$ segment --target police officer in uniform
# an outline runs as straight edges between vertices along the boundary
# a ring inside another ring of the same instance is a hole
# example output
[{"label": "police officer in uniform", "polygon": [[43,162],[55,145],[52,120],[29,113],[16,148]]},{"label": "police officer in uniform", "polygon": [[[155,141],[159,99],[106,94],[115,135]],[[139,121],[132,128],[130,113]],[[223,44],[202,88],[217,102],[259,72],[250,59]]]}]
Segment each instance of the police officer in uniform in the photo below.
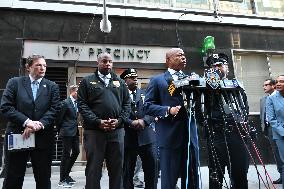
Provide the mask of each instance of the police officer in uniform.
[{"label": "police officer in uniform", "polygon": [[[246,95],[244,91],[241,87],[234,89],[221,90],[220,88],[204,91],[204,98],[203,123],[206,135],[207,145],[208,143],[209,165],[209,189],[233,188],[240,189],[247,189],[248,187],[247,174],[249,162],[248,151],[247,153],[245,138],[247,131],[248,108]],[[208,57],[206,63],[211,68],[206,74],[207,76],[207,88],[209,88],[208,83],[212,82],[214,84],[218,80],[225,83],[228,72],[228,56],[222,53],[218,54],[214,54]],[[230,183],[225,182],[225,186],[223,186],[223,181],[226,165],[230,176]]]},{"label": "police officer in uniform", "polygon": [[157,163],[157,159],[155,142],[156,140],[155,133],[153,129],[150,125],[154,121],[154,117],[145,114],[143,110],[144,99],[145,97],[145,92],[137,87],[138,84],[137,79],[138,75],[135,69],[127,69],[119,76],[124,79],[129,91],[131,99],[131,111],[130,116],[125,126],[125,136],[124,145],[125,147],[124,160],[123,177],[124,189],[134,189],[133,181],[134,173],[137,157],[138,154],[142,161],[142,166],[144,173],[145,189],[157,189],[157,169],[156,171]]}]

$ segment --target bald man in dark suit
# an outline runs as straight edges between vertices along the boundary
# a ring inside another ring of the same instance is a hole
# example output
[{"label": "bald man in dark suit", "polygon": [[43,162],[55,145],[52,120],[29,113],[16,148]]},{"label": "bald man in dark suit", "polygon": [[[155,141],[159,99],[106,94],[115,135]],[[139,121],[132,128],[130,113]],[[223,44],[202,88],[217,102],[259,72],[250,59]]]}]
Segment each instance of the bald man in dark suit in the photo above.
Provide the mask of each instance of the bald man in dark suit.
[{"label": "bald man in dark suit", "polygon": [[[189,188],[196,188],[199,186],[198,167],[198,142],[197,131],[195,125],[191,124],[184,105],[180,89],[177,89],[171,92],[170,87],[172,85],[172,81],[176,81],[184,75],[183,71],[186,65],[186,59],[184,51],[179,48],[171,48],[166,55],[166,65],[169,69],[162,74],[152,77],[146,91],[144,109],[146,114],[159,118],[156,124],[156,130],[157,142],[160,152],[161,182],[161,189],[175,189],[179,177],[181,177],[181,188],[183,189],[187,188],[186,183],[188,177],[188,185]],[[187,157],[187,152],[189,141],[190,143],[190,157]],[[187,158],[190,165],[189,169],[191,173],[187,174]],[[188,127],[190,127],[190,141],[189,136]]]},{"label": "bald man in dark suit", "polygon": [[9,80],[1,100],[0,112],[8,119],[6,134],[7,135],[11,133],[20,134],[25,138],[29,138],[33,133],[35,136],[35,149],[23,149],[19,151],[8,151],[7,160],[7,173],[4,180],[3,189],[18,189],[22,188],[27,162],[29,159],[31,160],[34,176],[36,183],[36,189],[51,189],[51,184],[50,180],[51,174],[51,167],[54,138],[54,122],[57,114],[60,109],[59,87],[53,82],[44,78],[46,70],[46,63],[44,57],[38,55],[34,55],[29,58],[26,65],[29,75],[21,77],[15,77]]}]

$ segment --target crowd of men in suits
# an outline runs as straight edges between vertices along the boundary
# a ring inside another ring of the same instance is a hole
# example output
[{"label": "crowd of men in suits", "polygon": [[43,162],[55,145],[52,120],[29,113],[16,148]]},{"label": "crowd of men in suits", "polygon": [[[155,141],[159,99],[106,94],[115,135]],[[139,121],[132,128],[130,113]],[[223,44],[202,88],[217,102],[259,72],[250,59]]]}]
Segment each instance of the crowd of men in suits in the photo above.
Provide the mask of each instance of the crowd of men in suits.
[{"label": "crowd of men in suits", "polygon": [[[129,188],[134,188],[133,179],[137,156],[141,157],[144,174],[145,189],[157,189],[157,152],[155,126],[155,116],[172,116],[177,115],[182,106],[181,102],[176,99],[171,104],[176,106],[170,108],[170,104],[164,106],[161,110],[154,110],[157,115],[149,116],[144,112],[145,92],[137,87],[137,72],[133,69],[126,69],[119,78],[112,70],[112,57],[107,53],[103,53],[98,56],[98,68],[95,73],[82,79],[79,86],[69,86],[70,97],[60,103],[59,89],[56,83],[44,78],[47,66],[44,57],[39,55],[33,55],[27,59],[26,68],[28,72],[27,76],[16,77],[9,80],[1,100],[1,112],[8,120],[6,135],[8,136],[17,133],[22,134],[25,139],[35,135],[35,147],[7,151],[7,173],[4,179],[3,188],[8,189],[15,189],[22,188],[27,161],[31,159],[37,189],[51,188],[50,178],[51,172],[52,151],[54,142],[54,125],[55,121],[63,144],[63,152],[60,170],[60,180],[58,185],[67,188],[73,186],[76,181],[71,178],[69,174],[79,153],[79,143],[77,113],[79,112],[83,119],[84,134],[83,138],[87,162],[85,173],[86,177],[86,189],[100,188],[103,161],[105,161],[108,169],[110,189]],[[164,133],[169,139],[166,146],[161,149],[161,164],[163,185],[167,185],[170,181],[175,189],[178,176],[184,178],[185,162],[185,153],[182,148],[187,136],[178,143],[174,142],[175,133],[182,136],[186,125],[182,124],[181,129],[177,127],[178,131],[171,130]],[[173,66],[176,61],[182,69],[185,65],[185,58],[183,52],[181,57],[174,49],[167,54],[168,63]],[[180,148],[172,154],[171,146]],[[166,157],[177,152],[176,157]],[[178,120],[182,120],[183,116],[177,116]],[[173,55],[180,57],[174,60]],[[177,165],[169,165],[176,161]],[[147,111],[153,111],[149,106]]]},{"label": "crowd of men in suits", "polygon": [[284,75],[279,75],[276,80],[270,79],[265,80],[263,85],[264,91],[269,95],[261,98],[261,116],[262,128],[265,134],[270,142],[277,167],[277,169],[280,174],[280,178],[272,182],[275,184],[282,184],[282,187],[284,187],[284,129]]},{"label": "crowd of men in suits", "polygon": [[[6,138],[10,135],[17,133],[23,134],[24,139],[35,136],[35,147],[8,151],[7,158],[7,173],[4,180],[3,189],[21,189],[23,184],[27,161],[31,159],[37,189],[51,189],[51,165],[54,140],[54,123],[56,123],[63,145],[63,152],[60,169],[60,180],[58,185],[67,188],[73,187],[76,182],[69,174],[80,152],[79,147],[79,135],[77,117],[79,112],[82,117],[84,130],[83,139],[87,162],[85,173],[86,179],[85,189],[99,189],[103,163],[105,160],[108,171],[110,189],[134,189],[133,179],[137,156],[141,158],[144,175],[145,189],[157,189],[158,165],[157,145],[159,149],[159,158],[161,170],[161,189],[176,189],[177,179],[181,177],[181,188],[200,189],[198,146],[198,141],[196,125],[188,133],[188,128],[191,124],[180,91],[176,90],[174,94],[169,91],[169,84],[184,74],[182,70],[186,67],[186,59],[183,50],[179,48],[173,48],[166,53],[166,72],[152,78],[146,91],[138,88],[136,69],[127,69],[119,76],[112,71],[113,64],[111,55],[107,53],[99,54],[97,60],[97,69],[95,73],[82,79],[79,86],[75,85],[69,86],[70,97],[60,103],[59,89],[56,83],[44,78],[47,66],[43,56],[34,55],[29,58],[26,65],[28,76],[16,77],[9,80],[1,100],[0,112],[8,119]],[[284,129],[280,123],[284,122],[283,112],[284,76],[278,76],[277,93],[265,99],[266,105],[264,116],[264,128],[267,129],[269,122],[272,129],[268,131],[270,139],[272,135],[278,149],[275,153],[279,155],[279,173],[283,176],[284,148]],[[272,84],[270,79],[268,85]]]}]

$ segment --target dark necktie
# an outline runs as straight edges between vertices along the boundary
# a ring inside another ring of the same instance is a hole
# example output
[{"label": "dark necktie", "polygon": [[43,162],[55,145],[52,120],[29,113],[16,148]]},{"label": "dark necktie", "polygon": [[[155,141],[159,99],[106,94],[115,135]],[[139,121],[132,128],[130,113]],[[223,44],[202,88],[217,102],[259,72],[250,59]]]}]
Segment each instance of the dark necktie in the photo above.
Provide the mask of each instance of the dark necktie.
[{"label": "dark necktie", "polygon": [[132,109],[135,119],[137,119],[137,113],[136,98],[136,92],[134,91],[132,91],[131,95],[132,93],[132,101],[131,105]]},{"label": "dark necktie", "polygon": [[74,103],[74,107],[76,114],[78,112],[77,105],[77,100],[75,100]]},{"label": "dark necktie", "polygon": [[133,101],[134,103],[136,99],[136,95],[135,91],[132,91],[132,96],[133,94],[132,98],[133,96]]}]

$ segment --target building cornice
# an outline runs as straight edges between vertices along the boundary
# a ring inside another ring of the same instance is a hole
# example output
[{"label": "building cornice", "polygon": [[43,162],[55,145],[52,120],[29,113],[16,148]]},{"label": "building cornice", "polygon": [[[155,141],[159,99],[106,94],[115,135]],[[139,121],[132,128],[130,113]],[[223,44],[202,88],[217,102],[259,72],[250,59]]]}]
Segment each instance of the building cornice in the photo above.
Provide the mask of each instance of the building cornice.
[{"label": "building cornice", "polygon": [[[113,3],[106,6],[110,21],[112,16],[126,17],[141,18],[156,19],[167,20],[178,20],[184,22],[193,22],[217,24],[223,24],[238,25],[258,27],[279,28],[284,28],[284,18],[267,17],[263,17],[255,15],[225,14],[219,14],[218,18],[212,11],[203,10],[183,9],[155,8],[148,8],[140,6],[132,6],[120,4],[115,4]],[[0,1],[0,8],[24,9],[31,10],[47,11],[64,12],[74,13],[89,14],[103,14],[103,9],[102,4],[85,0],[84,2],[75,0],[71,1],[62,1],[54,0],[50,2],[42,2],[23,0],[6,0],[4,1]]]}]

